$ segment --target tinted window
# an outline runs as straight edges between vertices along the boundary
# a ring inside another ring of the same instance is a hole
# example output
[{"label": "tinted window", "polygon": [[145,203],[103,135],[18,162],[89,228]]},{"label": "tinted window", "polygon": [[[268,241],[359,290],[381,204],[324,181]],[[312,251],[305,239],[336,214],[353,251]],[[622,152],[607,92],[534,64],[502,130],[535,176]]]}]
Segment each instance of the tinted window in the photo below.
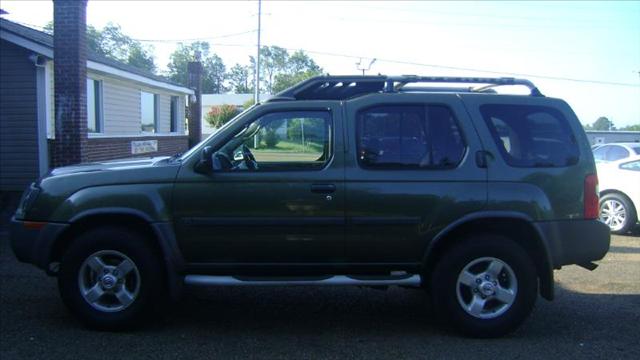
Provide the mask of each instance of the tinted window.
[{"label": "tinted window", "polygon": [[359,113],[357,126],[358,138],[357,150],[359,163],[365,167],[406,168],[448,168],[455,167],[461,160],[464,153],[465,146],[454,116],[448,107],[437,105],[424,106],[420,105],[409,106],[383,106],[368,109]]},{"label": "tinted window", "polygon": [[628,150],[623,147],[614,145],[610,146],[609,150],[607,152],[606,157],[606,161],[614,161],[626,158],[630,155]]},{"label": "tinted window", "polygon": [[565,117],[557,110],[549,107],[521,105],[481,105],[480,110],[486,122],[503,157],[508,164],[515,167],[559,167],[572,165],[578,162],[578,146]]},{"label": "tinted window", "polygon": [[637,145],[633,145],[631,146],[632,150],[636,153],[634,154],[640,155],[640,145],[636,146]]},{"label": "tinted window", "polygon": [[624,169],[636,171],[640,171],[640,160],[636,160],[638,161],[634,161],[622,164],[620,166],[621,169]]}]

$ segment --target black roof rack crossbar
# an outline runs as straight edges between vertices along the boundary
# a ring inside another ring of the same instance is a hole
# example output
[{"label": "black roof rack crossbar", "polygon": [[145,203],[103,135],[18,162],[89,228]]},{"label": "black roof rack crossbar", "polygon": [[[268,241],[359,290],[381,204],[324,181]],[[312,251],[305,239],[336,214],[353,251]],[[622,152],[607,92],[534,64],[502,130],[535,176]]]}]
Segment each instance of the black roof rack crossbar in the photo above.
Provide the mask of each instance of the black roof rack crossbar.
[{"label": "black roof rack crossbar", "polygon": [[275,97],[279,99],[290,98],[296,99],[319,100],[339,100],[346,99],[365,94],[379,92],[383,90],[387,76],[317,76],[304,81],[296,85],[277,94]]},{"label": "black roof rack crossbar", "polygon": [[[269,101],[304,100],[344,100],[371,93],[411,91],[412,88],[402,89],[405,85],[413,83],[438,83],[481,84],[485,86],[474,88],[468,88],[467,92],[495,92],[491,89],[498,86],[513,85],[522,85],[528,87],[531,96],[543,96],[535,85],[528,80],[509,77],[492,78],[476,77],[444,77],[408,75],[398,76],[331,76],[327,75],[310,78],[279,93]],[[412,91],[438,91],[438,89],[419,88]]]},{"label": "black roof rack crossbar", "polygon": [[526,86],[530,91],[530,96],[543,96],[537,87],[530,81],[526,79],[521,79],[510,77],[489,78],[487,77],[447,77],[425,76],[403,75],[405,76],[391,76],[387,77],[385,87],[385,92],[394,92],[399,90],[406,85],[412,83],[452,83],[475,84],[487,84],[485,86],[473,89],[474,92],[481,92],[498,86],[513,85],[519,85]]}]

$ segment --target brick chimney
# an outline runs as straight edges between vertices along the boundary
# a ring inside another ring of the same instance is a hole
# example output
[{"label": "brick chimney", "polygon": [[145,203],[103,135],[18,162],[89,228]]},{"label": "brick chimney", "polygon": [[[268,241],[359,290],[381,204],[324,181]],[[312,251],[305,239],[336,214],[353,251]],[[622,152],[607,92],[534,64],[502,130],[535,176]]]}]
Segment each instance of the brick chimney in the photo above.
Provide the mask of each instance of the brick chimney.
[{"label": "brick chimney", "polygon": [[188,123],[189,137],[189,147],[192,147],[201,141],[202,129],[202,84],[202,77],[203,67],[200,61],[188,62],[188,85],[190,88],[195,90],[195,102],[191,101],[189,103],[189,113],[190,115]]},{"label": "brick chimney", "polygon": [[85,162],[86,160],[85,150],[87,142],[87,114],[86,83],[87,73],[86,12],[87,0],[54,0],[54,51],[55,137],[53,158],[53,166],[57,167]]}]

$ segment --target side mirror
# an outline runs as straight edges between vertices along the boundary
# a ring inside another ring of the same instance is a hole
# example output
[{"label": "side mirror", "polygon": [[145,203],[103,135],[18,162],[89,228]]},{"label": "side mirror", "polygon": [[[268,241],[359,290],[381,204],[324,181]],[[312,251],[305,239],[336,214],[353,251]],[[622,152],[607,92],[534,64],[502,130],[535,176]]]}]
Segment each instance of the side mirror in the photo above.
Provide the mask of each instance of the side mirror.
[{"label": "side mirror", "polygon": [[201,157],[199,161],[195,167],[195,171],[205,174],[211,172],[213,168],[212,165],[213,164],[212,157],[214,153],[212,146],[205,146],[201,151]]},{"label": "side mirror", "polygon": [[217,171],[224,171],[225,169],[225,167],[222,160],[223,160],[221,155],[217,153],[212,156],[212,171],[216,172]]}]

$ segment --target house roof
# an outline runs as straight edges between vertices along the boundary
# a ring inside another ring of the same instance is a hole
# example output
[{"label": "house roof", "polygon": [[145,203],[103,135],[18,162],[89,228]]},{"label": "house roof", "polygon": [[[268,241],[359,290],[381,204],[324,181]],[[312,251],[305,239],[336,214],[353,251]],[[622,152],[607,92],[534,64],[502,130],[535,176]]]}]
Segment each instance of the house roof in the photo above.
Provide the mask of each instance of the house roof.
[{"label": "house roof", "polygon": [[[118,76],[128,78],[154,86],[163,87],[189,94],[194,94],[193,90],[188,88],[181,84],[173,82],[161,76],[156,75],[128,64],[117,61],[106,57],[88,49],[87,54],[88,64],[88,68],[93,70],[106,72]],[[53,36],[44,32],[0,18],[0,34],[1,38],[8,41],[27,48],[49,58],[53,58]],[[136,75],[133,77],[127,76],[121,72]],[[151,80],[151,82],[140,81],[140,78]],[[109,71],[108,67],[119,71]],[[101,66],[96,66],[92,63],[103,65]],[[21,42],[20,39],[27,40]]]}]

